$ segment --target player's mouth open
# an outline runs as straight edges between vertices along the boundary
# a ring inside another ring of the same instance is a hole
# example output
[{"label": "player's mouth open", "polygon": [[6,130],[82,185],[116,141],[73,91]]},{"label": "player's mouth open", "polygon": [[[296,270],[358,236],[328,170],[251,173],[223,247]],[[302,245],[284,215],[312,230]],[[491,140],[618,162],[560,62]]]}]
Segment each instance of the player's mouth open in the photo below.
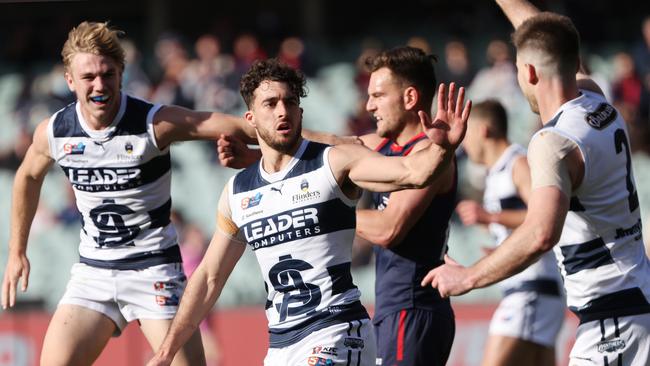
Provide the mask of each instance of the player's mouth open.
[{"label": "player's mouth open", "polygon": [[94,103],[100,105],[105,105],[108,101],[111,98],[107,95],[102,95],[98,96],[94,96],[90,97],[90,100]]},{"label": "player's mouth open", "polygon": [[291,127],[290,124],[286,123],[281,123],[277,125],[276,129],[279,133],[284,134],[286,134],[290,132],[291,131]]}]

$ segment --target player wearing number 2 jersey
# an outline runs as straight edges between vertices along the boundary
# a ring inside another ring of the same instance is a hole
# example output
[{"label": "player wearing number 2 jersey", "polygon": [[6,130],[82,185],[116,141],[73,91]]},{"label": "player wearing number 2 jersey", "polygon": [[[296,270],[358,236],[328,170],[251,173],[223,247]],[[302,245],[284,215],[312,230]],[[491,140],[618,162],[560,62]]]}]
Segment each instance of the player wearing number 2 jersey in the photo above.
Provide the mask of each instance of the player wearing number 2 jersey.
[{"label": "player wearing number 2 jersey", "polygon": [[485,286],[515,274],[537,259],[544,251],[554,250],[564,280],[569,308],[580,318],[576,340],[570,355],[570,365],[648,365],[650,360],[650,262],[644,250],[638,201],[630,159],[629,144],[625,122],[617,111],[606,101],[597,85],[579,71],[579,36],[570,19],[554,13],[541,13],[526,0],[498,0],[499,5],[516,28],[513,38],[517,51],[518,82],[533,111],[538,112],[545,126],[536,133],[529,144],[528,157],[531,173],[531,193],[525,220],[495,251],[468,269],[451,262],[430,272],[424,282],[430,282],[446,295],[462,294],[473,288]]},{"label": "player wearing number 2 jersey", "polygon": [[[26,291],[29,267],[26,251],[28,234],[37,206],[41,185],[51,165],[56,162],[63,170],[74,190],[77,206],[82,216],[80,263],[74,265],[67,289],[49,325],[41,355],[41,365],[91,365],[113,334],[119,334],[128,321],[137,320],[152,348],[157,348],[175,313],[186,282],[182,269],[176,234],[170,222],[170,185],[171,173],[169,146],[174,141],[198,139],[216,139],[222,134],[234,134],[251,141],[243,132],[254,138],[254,131],[241,119],[216,113],[190,111],[179,107],[154,105],[128,96],[120,91],[125,54],[119,43],[118,31],[110,29],[106,24],[84,22],[71,31],[62,51],[67,84],[78,100],[40,124],[34,134],[34,140],[17,172],[14,185],[9,255],[3,283],[2,306],[14,306],[17,281],[22,280],[22,290]],[[205,363],[198,331],[174,360],[176,365],[200,365]]]},{"label": "player wearing number 2 jersey", "polygon": [[355,225],[354,205],[359,194],[359,187],[379,191],[391,191],[428,185],[447,169],[453,157],[453,152],[463,137],[470,108],[469,102],[463,109],[464,89],[460,90],[457,102],[453,86],[447,100],[444,85],[440,89],[437,122],[433,124],[424,112],[420,112],[424,133],[432,139],[420,150],[405,157],[386,157],[359,145],[339,145],[332,147],[301,139],[302,111],[298,101],[305,96],[304,78],[299,72],[273,59],[255,63],[242,79],[241,92],[248,107],[245,118],[257,131],[263,159],[233,177],[222,193],[217,220],[217,228],[205,257],[191,278],[177,314],[160,349],[149,365],[166,365],[216,300],[227,278],[247,245],[254,251],[262,271],[268,295],[265,308],[269,324],[270,346],[264,365],[375,365],[375,345],[372,327],[350,274],[351,248]]}]

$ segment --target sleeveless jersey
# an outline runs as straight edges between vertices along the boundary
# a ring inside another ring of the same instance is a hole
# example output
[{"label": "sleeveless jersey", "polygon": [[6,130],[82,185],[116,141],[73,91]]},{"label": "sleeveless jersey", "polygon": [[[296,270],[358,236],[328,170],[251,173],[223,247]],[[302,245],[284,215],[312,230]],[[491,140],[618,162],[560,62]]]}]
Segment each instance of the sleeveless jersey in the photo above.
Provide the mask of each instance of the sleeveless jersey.
[{"label": "sleeveless jersey", "polygon": [[[373,245],[376,258],[375,313],[373,321],[378,322],[391,313],[405,309],[418,309],[433,310],[443,304],[449,307],[449,300],[441,298],[437,290],[429,286],[423,287],[419,284],[428,271],[442,264],[444,255],[447,251],[447,243],[450,218],[455,206],[456,192],[456,181],[451,190],[435,196],[420,218],[411,229],[402,242],[391,248],[384,248]],[[420,133],[403,146],[399,146],[389,139],[384,139],[375,150],[386,156],[405,156],[409,154],[416,143],[427,138],[424,133]],[[389,204],[390,193],[373,193],[373,201],[375,209],[382,210]]]},{"label": "sleeveless jersey", "polygon": [[54,114],[48,123],[48,139],[51,156],[62,169],[72,186],[82,221],[79,250],[81,262],[95,267],[118,269],[140,269],[155,265],[181,261],[177,243],[176,233],[170,222],[171,199],[170,195],[171,169],[169,147],[159,151],[153,132],[153,117],[160,107],[126,95],[122,92],[119,110],[112,124],[104,130],[92,130],[88,126],[76,101]]},{"label": "sleeveless jersey", "polygon": [[581,322],[650,312],[650,264],[644,250],[639,206],[631,162],[630,147],[625,122],[614,107],[607,103],[603,96],[581,89],[581,96],[564,104],[549,123],[532,138],[545,131],[556,133],[576,143],[584,159],[584,177],[578,189],[574,190],[570,206],[559,242],[554,249],[564,280],[569,308],[579,316]]},{"label": "sleeveless jersey", "polygon": [[360,292],[353,283],[350,270],[351,260],[351,248],[355,230],[355,201],[347,198],[341,190],[330,169],[328,158],[329,146],[303,140],[302,144],[288,165],[280,171],[272,174],[265,173],[260,162],[240,172],[229,181],[229,202],[232,214],[232,220],[258,260],[268,295],[265,308],[269,326],[270,348],[281,348],[296,343],[314,331],[334,325],[369,317],[359,300]]},{"label": "sleeveless jersey", "polygon": [[[526,209],[526,205],[521,198],[513,181],[513,167],[516,160],[520,157],[525,156],[525,150],[521,145],[511,144],[502,154],[497,161],[488,171],[483,198],[483,206],[489,213],[495,213],[510,209]],[[536,262],[518,274],[517,274],[498,283],[505,292],[522,290],[539,292],[545,294],[559,296],[560,292],[561,280],[553,253],[547,252]],[[492,223],[488,227],[497,245],[504,241],[511,233],[510,229],[500,224]]]}]

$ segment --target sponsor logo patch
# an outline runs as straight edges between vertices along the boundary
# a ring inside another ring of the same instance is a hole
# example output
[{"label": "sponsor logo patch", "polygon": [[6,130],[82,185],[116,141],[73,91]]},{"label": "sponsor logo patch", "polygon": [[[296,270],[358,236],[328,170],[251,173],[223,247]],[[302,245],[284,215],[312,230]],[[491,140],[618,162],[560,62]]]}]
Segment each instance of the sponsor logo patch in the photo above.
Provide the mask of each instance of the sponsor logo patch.
[{"label": "sponsor logo patch", "polygon": [[156,295],[155,300],[156,298],[156,303],[161,306],[178,306],[179,302],[179,297],[175,294],[174,294],[170,296]]},{"label": "sponsor logo patch", "polygon": [[178,287],[176,283],[172,282],[167,282],[159,281],[154,283],[154,289],[157,291],[169,290],[173,290],[177,288]]},{"label": "sponsor logo patch", "polygon": [[314,356],[310,356],[307,361],[307,365],[312,366],[332,366],[334,365],[334,361],[330,359]]},{"label": "sponsor logo patch", "polygon": [[617,117],[617,113],[613,106],[606,103],[601,103],[596,110],[590,113],[586,114],[585,119],[588,124],[596,129],[601,130],[606,127],[614,121]]},{"label": "sponsor logo patch", "polygon": [[338,354],[337,349],[336,347],[326,346],[317,346],[312,348],[312,354],[317,355],[326,355],[337,356]]},{"label": "sponsor logo patch", "polygon": [[597,348],[598,352],[603,353],[610,353],[618,351],[625,348],[626,344],[625,341],[619,338],[618,338],[608,341],[602,341],[598,343],[597,344]]},{"label": "sponsor logo patch", "polygon": [[68,143],[64,144],[63,149],[66,154],[73,155],[79,155],[83,154],[86,146],[83,142],[80,142],[76,144],[72,144]]},{"label": "sponsor logo patch", "polygon": [[263,195],[259,192],[257,192],[254,196],[250,197],[246,197],[242,199],[241,204],[241,208],[245,210],[246,209],[253,207],[258,206],[261,200]]},{"label": "sponsor logo patch", "polygon": [[344,346],[349,348],[356,349],[363,349],[364,347],[364,343],[363,339],[357,338],[346,337],[344,340]]}]

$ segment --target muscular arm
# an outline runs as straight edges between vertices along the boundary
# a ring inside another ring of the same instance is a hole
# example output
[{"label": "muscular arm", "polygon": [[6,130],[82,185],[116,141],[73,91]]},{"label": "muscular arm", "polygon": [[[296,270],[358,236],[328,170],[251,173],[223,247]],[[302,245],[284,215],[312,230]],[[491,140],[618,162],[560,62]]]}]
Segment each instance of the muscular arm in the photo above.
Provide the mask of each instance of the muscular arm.
[{"label": "muscular arm", "polygon": [[389,204],[384,210],[364,209],[357,209],[356,214],[357,222],[355,234],[372,243],[384,247],[392,247],[400,243],[415,224],[421,217],[435,195],[448,190],[452,187],[454,178],[454,167],[453,162],[446,171],[431,185],[422,189],[412,189],[391,193]]},{"label": "muscular arm", "polygon": [[35,131],[32,144],[29,148],[23,161],[17,171],[14,179],[10,229],[9,252],[2,288],[2,305],[5,309],[14,305],[18,279],[22,280],[21,291],[26,291],[28,283],[29,265],[26,255],[29,231],[38,205],[41,187],[45,177],[53,162],[49,152],[49,145],[47,137],[47,129],[48,119],[39,124]]},{"label": "muscular arm", "polygon": [[429,272],[423,281],[423,285],[429,283],[447,296],[462,294],[474,288],[485,287],[515,274],[527,267],[555,245],[560,237],[568,209],[572,189],[579,186],[584,172],[577,155],[579,151],[553,133],[543,133],[535,137],[529,146],[528,160],[530,165],[532,190],[524,223],[520,226],[492,253],[467,269],[450,262]]},{"label": "muscular arm", "polygon": [[193,274],[183,295],[178,311],[162,344],[150,365],[169,364],[176,353],[191,336],[217,300],[228,278],[245,249],[245,245],[236,239],[237,229],[231,219],[227,205],[227,187],[220,200],[217,221],[217,228],[203,259]]},{"label": "muscular arm", "polygon": [[551,249],[559,239],[569,206],[569,198],[556,187],[547,186],[537,189],[532,192],[527,214],[523,224],[516,229],[492,254],[485,257],[470,268],[467,280],[471,284],[471,288],[480,288],[485,287],[518,273],[534,262],[545,252]]},{"label": "muscular arm", "polygon": [[176,106],[164,106],[154,115],[154,132],[159,149],[162,149],[177,141],[182,141],[204,139],[215,140],[219,139],[222,134],[234,136],[240,139],[246,143],[256,143],[256,133],[253,127],[248,124],[244,119],[230,115],[214,112],[198,112]]}]

